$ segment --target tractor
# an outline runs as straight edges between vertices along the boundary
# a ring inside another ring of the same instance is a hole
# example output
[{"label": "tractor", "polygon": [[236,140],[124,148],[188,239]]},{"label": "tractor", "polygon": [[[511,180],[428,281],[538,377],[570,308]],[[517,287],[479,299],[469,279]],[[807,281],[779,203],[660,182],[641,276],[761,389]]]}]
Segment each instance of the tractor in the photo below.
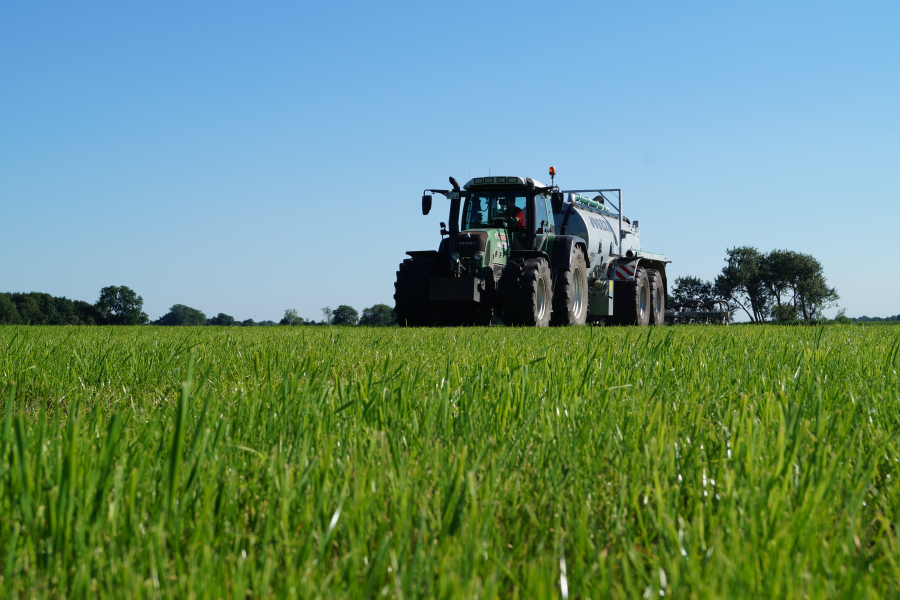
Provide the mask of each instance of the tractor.
[{"label": "tractor", "polygon": [[444,326],[489,325],[496,316],[506,325],[540,327],[599,323],[623,325],[665,325],[667,256],[641,251],[640,224],[622,215],[622,189],[561,190],[555,183],[556,170],[550,167],[551,186],[532,179],[515,176],[475,177],[463,186],[450,176],[451,189],[425,189],[422,198],[422,214],[429,215],[435,193],[449,200],[449,228],[441,222],[441,242],[437,250],[408,251],[397,272],[395,286],[395,310],[399,326]]}]

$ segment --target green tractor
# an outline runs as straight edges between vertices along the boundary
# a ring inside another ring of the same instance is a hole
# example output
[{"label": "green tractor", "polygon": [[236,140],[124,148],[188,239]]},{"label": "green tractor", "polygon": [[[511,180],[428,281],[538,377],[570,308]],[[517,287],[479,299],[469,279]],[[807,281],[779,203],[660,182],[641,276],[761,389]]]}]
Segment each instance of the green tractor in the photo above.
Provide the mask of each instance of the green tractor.
[{"label": "green tractor", "polygon": [[[589,321],[643,325],[664,323],[666,257],[640,251],[638,222],[632,223],[621,215],[621,190],[592,190],[600,193],[593,201],[578,193],[561,191],[554,185],[546,186],[527,177],[475,177],[462,187],[451,177],[452,190],[426,189],[422,199],[422,211],[426,216],[431,210],[433,194],[441,194],[450,200],[449,230],[441,223],[442,240],[438,250],[410,251],[397,272],[394,297],[397,319],[400,326],[431,326],[488,325],[496,315],[508,326],[582,325]],[[605,207],[611,193],[618,193],[618,216]],[[609,221],[618,217],[618,235]]]}]

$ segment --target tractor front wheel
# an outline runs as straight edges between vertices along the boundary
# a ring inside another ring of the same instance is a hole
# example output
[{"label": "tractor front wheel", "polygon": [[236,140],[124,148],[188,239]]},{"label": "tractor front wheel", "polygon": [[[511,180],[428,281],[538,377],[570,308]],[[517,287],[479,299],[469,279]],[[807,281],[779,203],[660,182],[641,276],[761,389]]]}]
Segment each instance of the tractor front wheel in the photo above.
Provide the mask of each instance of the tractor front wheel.
[{"label": "tractor front wheel", "polygon": [[508,326],[520,326],[545,327],[549,325],[552,308],[551,303],[551,288],[550,269],[546,260],[542,258],[524,260],[512,258],[509,262],[500,281],[500,290],[503,297],[503,321]]}]

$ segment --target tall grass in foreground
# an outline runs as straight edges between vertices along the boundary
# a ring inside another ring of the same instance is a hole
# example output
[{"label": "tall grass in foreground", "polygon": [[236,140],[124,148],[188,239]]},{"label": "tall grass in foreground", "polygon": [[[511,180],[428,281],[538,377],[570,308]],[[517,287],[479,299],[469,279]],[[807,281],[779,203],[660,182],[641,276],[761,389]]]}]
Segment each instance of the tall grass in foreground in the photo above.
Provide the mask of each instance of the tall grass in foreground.
[{"label": "tall grass in foreground", "polygon": [[891,598],[900,595],[898,449],[900,340],[892,327],[684,327],[645,330],[631,328],[561,329],[139,328],[0,327],[0,387],[4,401],[0,455],[0,596],[204,598],[289,597],[494,598],[806,597]]}]

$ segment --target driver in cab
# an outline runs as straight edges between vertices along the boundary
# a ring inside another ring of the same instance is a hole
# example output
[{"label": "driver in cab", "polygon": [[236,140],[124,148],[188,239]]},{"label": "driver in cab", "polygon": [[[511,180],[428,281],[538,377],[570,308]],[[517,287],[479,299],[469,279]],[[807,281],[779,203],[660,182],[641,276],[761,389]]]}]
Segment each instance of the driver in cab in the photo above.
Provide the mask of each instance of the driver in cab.
[{"label": "driver in cab", "polygon": [[518,224],[521,228],[525,229],[525,221],[524,212],[515,203],[515,196],[511,197],[501,197],[498,199],[501,206],[506,207],[500,212],[511,224]]}]

